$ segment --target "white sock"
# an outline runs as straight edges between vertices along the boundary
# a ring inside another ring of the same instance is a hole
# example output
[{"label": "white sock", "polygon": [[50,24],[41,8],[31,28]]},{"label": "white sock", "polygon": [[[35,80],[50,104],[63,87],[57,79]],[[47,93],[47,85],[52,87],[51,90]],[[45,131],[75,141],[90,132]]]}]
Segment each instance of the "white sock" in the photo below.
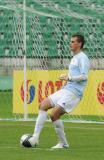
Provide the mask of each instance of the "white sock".
[{"label": "white sock", "polygon": [[61,120],[59,119],[53,122],[56,132],[61,143],[65,144],[69,144],[68,143],[66,139],[64,130],[64,126]]},{"label": "white sock", "polygon": [[39,139],[39,137],[41,132],[44,126],[44,124],[47,118],[47,112],[42,110],[39,110],[38,118],[37,118],[35,127],[34,132],[33,136],[34,135],[37,135]]}]

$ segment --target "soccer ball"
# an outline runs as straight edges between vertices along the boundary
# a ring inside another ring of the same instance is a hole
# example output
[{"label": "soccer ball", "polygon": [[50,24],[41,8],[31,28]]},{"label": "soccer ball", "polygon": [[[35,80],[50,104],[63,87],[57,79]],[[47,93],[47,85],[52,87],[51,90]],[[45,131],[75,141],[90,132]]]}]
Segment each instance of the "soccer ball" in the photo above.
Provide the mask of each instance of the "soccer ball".
[{"label": "soccer ball", "polygon": [[22,137],[20,139],[20,144],[25,147],[29,148],[32,147],[36,147],[37,144],[35,143],[34,138],[32,135],[28,134],[26,134],[22,135]]}]

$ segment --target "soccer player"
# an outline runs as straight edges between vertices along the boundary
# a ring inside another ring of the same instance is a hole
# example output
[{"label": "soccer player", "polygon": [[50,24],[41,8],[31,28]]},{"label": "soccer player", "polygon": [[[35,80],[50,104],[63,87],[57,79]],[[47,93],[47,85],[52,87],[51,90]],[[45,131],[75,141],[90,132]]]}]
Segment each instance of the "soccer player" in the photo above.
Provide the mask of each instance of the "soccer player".
[{"label": "soccer player", "polygon": [[34,137],[30,138],[30,142],[32,142],[32,144],[38,144],[41,131],[47,118],[47,113],[48,109],[53,108],[52,112],[50,116],[51,119],[54,126],[59,139],[59,143],[52,147],[53,149],[62,148],[68,148],[69,146],[65,135],[64,128],[62,121],[60,118],[63,115],[72,111],[77,106],[81,99],[83,95],[84,89],[86,85],[88,77],[89,67],[89,60],[87,56],[83,51],[83,48],[85,41],[83,36],[79,34],[76,34],[71,37],[70,46],[71,50],[73,54],[73,57],[70,62],[69,67],[68,75],[64,74],[60,75],[60,80],[66,81],[66,85],[63,88],[56,92],[52,94],[44,100],[41,103],[39,107],[39,112],[35,127],[33,136]]}]

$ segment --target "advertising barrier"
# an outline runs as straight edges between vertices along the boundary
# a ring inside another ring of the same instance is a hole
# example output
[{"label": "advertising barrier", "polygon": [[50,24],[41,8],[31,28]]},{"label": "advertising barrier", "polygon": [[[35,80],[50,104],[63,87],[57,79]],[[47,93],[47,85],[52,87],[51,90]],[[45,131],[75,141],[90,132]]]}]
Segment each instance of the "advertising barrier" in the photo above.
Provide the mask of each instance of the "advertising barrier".
[{"label": "advertising barrier", "polygon": [[[52,71],[44,70],[35,70],[33,71],[27,71],[27,91],[26,96],[27,94],[27,99],[28,113],[38,113],[38,107],[40,102],[49,95],[55,92],[60,89],[61,89],[64,84],[63,82],[59,80],[59,78],[60,74],[65,73],[67,73],[67,70],[50,70]],[[69,114],[78,115],[104,115],[104,71],[102,70],[96,70],[94,71],[90,71],[87,85],[85,89],[84,95],[78,106]],[[24,75],[23,71],[22,71],[18,70],[20,71],[14,71],[13,86],[13,113],[24,113]]]}]

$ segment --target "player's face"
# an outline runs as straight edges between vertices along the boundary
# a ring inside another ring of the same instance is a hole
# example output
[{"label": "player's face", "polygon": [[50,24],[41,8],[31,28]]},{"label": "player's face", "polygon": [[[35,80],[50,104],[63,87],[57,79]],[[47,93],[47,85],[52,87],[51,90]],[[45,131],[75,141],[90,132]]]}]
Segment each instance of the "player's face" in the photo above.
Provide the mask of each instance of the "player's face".
[{"label": "player's face", "polygon": [[70,47],[71,49],[74,53],[78,51],[79,49],[80,51],[81,46],[82,45],[78,42],[77,37],[73,37],[71,38]]}]

